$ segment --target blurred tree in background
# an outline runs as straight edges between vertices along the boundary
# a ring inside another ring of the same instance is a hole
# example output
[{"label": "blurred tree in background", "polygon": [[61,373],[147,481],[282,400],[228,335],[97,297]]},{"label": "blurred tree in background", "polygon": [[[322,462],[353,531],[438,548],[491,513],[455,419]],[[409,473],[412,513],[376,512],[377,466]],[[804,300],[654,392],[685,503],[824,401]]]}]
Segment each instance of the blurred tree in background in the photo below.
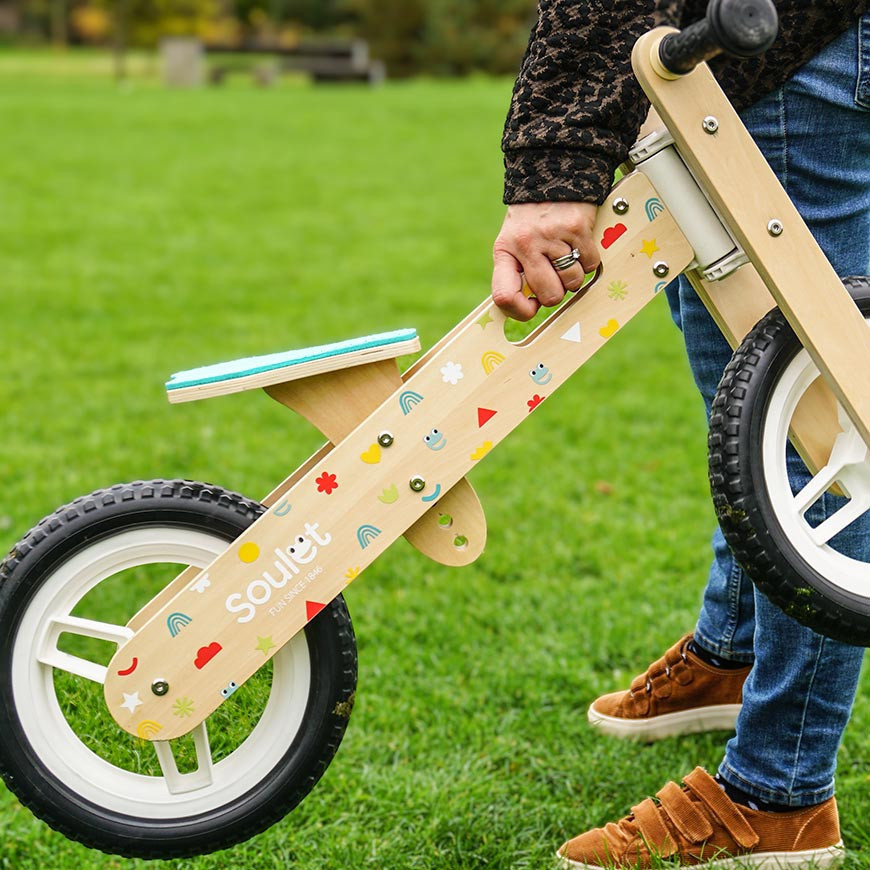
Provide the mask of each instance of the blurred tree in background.
[{"label": "blurred tree in background", "polygon": [[536,0],[0,0],[0,38],[7,40],[14,38],[65,45],[71,43],[109,45],[121,41],[150,49],[164,35],[198,35],[207,42],[276,45],[317,38],[362,37],[370,43],[372,55],[385,61],[391,77],[419,74],[462,75],[472,72],[511,73],[517,69],[535,13]]},{"label": "blurred tree in background", "polygon": [[423,71],[438,75],[462,75],[474,71],[497,73],[515,72],[527,41],[536,6],[535,0],[344,0],[355,14],[361,35],[370,42],[374,54],[386,60],[391,75],[406,75]]}]

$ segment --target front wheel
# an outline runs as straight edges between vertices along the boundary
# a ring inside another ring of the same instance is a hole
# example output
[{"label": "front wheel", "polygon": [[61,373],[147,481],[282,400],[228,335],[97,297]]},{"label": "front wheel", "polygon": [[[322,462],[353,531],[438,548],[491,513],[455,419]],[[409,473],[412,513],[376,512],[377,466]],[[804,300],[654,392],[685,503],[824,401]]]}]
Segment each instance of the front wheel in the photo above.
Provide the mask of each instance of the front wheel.
[{"label": "front wheel", "polygon": [[181,857],[225,848],[259,833],[293,808],[312,788],[334,756],[346,727],[356,683],[356,649],[351,622],[342,598],[338,597],[202,724],[180,740],[146,743],[117,728],[101,696],[107,662],[132,633],[125,624],[145,603],[187,566],[206,567],[265,510],[259,503],[209,485],[184,481],[156,481],[115,486],[75,501],[43,520],[14,547],[0,569],[0,774],[22,803],[64,835],[107,852],[142,858]]},{"label": "front wheel", "polygon": [[[712,407],[709,440],[709,476],[720,528],[736,557],[758,588],[787,614],[821,634],[850,644],[870,646],[870,452],[837,402],[835,411],[840,429],[834,441],[827,464],[812,477],[805,471],[799,486],[786,463],[789,428],[799,402],[821,375],[779,309],[763,318],[742,343],[726,369]],[[870,278],[854,277],[843,280],[863,315],[870,320]]]}]

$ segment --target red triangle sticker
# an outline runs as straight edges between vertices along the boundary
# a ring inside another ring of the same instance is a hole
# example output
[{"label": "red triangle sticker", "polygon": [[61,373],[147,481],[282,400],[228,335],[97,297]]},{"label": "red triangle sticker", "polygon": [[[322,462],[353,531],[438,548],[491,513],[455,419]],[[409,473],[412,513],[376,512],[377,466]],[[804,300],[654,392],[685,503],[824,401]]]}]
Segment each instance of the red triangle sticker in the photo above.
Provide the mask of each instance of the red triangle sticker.
[{"label": "red triangle sticker", "polygon": [[307,620],[309,621],[321,611],[326,605],[318,602],[306,601],[306,612]]},{"label": "red triangle sticker", "polygon": [[493,417],[497,413],[496,411],[484,408],[477,408],[478,416],[478,424],[480,428]]}]

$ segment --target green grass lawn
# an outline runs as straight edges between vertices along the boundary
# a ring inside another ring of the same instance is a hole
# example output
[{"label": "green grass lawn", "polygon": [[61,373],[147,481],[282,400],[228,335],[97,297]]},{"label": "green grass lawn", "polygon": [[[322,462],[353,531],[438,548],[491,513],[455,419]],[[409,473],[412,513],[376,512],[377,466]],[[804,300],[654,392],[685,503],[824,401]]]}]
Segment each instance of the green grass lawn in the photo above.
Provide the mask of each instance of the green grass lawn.
[{"label": "green grass lawn", "polygon": [[[0,54],[0,256],[3,446],[0,464],[0,547],[5,551],[35,522],[63,502],[112,482],[155,477],[202,478],[259,498],[322,443],[319,433],[258,392],[171,408],[161,386],[172,371],[210,362],[415,325],[427,348],[488,294],[491,244],[502,219],[499,137],[512,83],[501,81],[391,83],[381,88],[290,86],[258,91],[246,81],[199,92],[168,92],[145,78],[123,88],[74,64],[66,77]],[[705,420],[664,301],[656,302],[475,470],[471,478],[488,512],[488,549],[472,567],[441,568],[400,540],[346,592],[359,644],[360,674],[356,707],[339,754],[314,792],[282,823],[233,850],[160,866],[186,868],[545,868],[562,839],[625,813],[632,804],[700,764],[716,768],[726,733],[671,740],[647,748],[594,736],[585,723],[586,706],[599,693],[623,686],[693,623],[705,576],[713,514],[705,481]],[[101,855],[53,833],[4,790],[0,794],[0,868],[101,868],[158,866]],[[865,682],[840,757],[839,798],[850,867],[870,866],[870,713]]]}]

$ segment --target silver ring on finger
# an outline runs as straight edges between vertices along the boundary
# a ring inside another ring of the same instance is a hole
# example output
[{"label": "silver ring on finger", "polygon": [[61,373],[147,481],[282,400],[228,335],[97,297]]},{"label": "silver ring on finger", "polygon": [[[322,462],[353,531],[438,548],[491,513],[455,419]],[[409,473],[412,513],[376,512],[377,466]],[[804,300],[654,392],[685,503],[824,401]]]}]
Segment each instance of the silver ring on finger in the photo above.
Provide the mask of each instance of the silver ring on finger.
[{"label": "silver ring on finger", "polygon": [[574,248],[570,253],[551,260],[553,268],[557,271],[562,271],[566,270],[579,262],[580,258],[580,253],[578,249]]}]

